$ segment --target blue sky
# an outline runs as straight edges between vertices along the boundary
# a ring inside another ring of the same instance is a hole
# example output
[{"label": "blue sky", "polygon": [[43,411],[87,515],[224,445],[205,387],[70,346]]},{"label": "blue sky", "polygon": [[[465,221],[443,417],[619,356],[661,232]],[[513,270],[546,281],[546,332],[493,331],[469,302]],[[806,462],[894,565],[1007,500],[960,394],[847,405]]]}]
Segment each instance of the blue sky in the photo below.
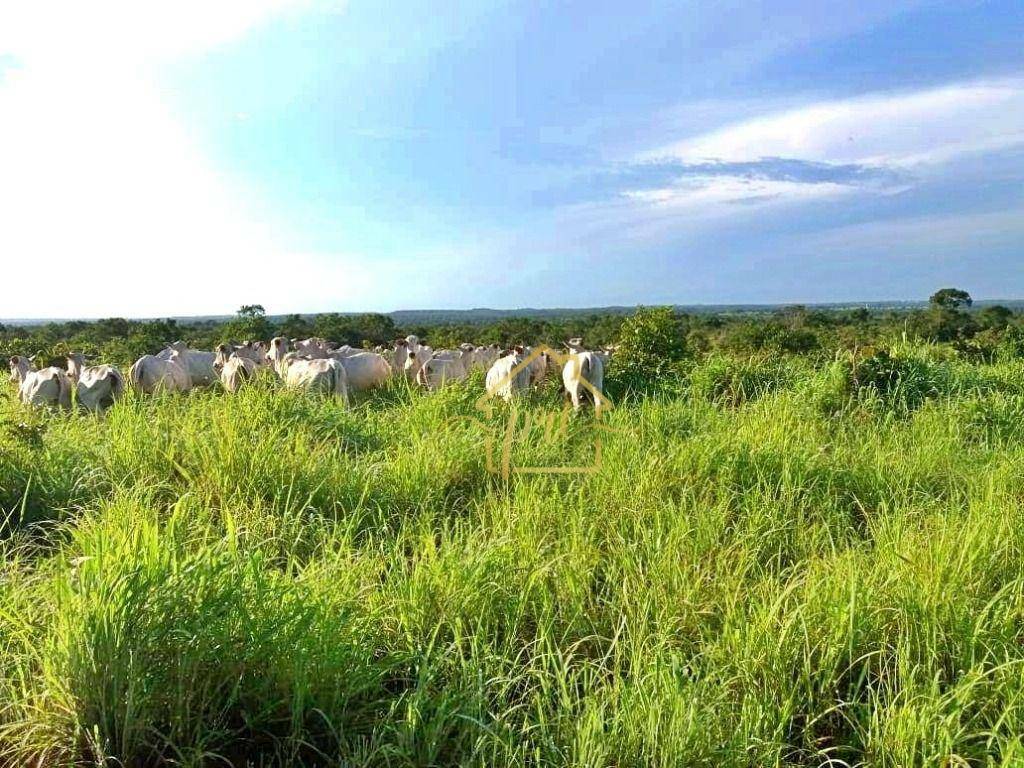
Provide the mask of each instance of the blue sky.
[{"label": "blue sky", "polygon": [[0,316],[222,313],[256,300],[273,312],[672,303],[849,301],[922,298],[938,287],[957,284],[984,298],[1024,298],[1024,4],[1017,2],[461,2],[381,2],[296,0],[184,1],[171,7],[119,0],[75,10],[44,3],[0,13],[0,214],[0,258],[18,291],[7,293]]}]

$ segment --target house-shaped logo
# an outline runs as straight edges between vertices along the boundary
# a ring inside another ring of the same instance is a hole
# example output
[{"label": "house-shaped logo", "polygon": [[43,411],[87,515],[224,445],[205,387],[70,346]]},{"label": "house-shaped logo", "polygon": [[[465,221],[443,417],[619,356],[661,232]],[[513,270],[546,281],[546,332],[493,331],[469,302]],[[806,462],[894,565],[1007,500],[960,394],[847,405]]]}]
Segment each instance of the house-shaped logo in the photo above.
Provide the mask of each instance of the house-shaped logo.
[{"label": "house-shaped logo", "polygon": [[485,441],[487,471],[507,479],[513,474],[593,474],[600,470],[602,458],[602,433],[616,431],[602,423],[602,419],[614,406],[608,397],[583,376],[576,376],[581,390],[593,403],[592,438],[592,458],[589,462],[569,465],[519,466],[513,459],[513,447],[533,439],[557,440],[567,435],[571,409],[568,401],[561,411],[546,412],[535,409],[520,409],[514,397],[504,413],[508,416],[503,423],[495,421],[500,393],[509,391],[512,384],[524,376],[531,376],[539,361],[543,361],[545,376],[548,367],[552,362],[561,374],[566,365],[579,366],[579,358],[571,352],[561,353],[545,345],[538,345],[503,377],[489,386],[486,392],[476,401],[476,407],[490,423],[476,421],[489,430]]}]

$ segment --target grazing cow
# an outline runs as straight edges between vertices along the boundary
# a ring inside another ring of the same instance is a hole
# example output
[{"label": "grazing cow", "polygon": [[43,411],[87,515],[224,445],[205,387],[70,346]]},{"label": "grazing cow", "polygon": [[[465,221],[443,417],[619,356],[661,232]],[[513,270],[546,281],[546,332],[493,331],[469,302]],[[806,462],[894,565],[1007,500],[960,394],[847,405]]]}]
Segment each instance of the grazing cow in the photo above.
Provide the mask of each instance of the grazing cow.
[{"label": "grazing cow", "polygon": [[227,343],[220,343],[215,349],[215,357],[213,365],[215,370],[219,374],[232,355],[238,354],[238,347]]},{"label": "grazing cow", "polygon": [[187,392],[192,388],[192,378],[187,368],[188,359],[176,349],[171,351],[169,359],[162,359],[148,354],[135,362],[129,370],[128,381],[129,385],[145,394],[152,394],[158,391]]},{"label": "grazing cow", "polygon": [[332,359],[315,359],[311,360],[299,358],[290,352],[282,362],[285,384],[290,388],[321,392],[339,398],[347,407],[348,399],[347,375],[345,368],[340,361]]},{"label": "grazing cow", "polygon": [[220,380],[225,390],[233,394],[238,392],[242,386],[256,375],[258,368],[254,361],[245,357],[241,357],[236,354],[231,354],[220,367]]},{"label": "grazing cow", "polygon": [[385,384],[392,374],[392,368],[382,355],[372,352],[339,349],[331,352],[331,358],[340,361],[346,370],[348,391],[363,391]]},{"label": "grazing cow", "polygon": [[523,347],[515,347],[506,355],[498,358],[490,367],[486,376],[486,389],[489,394],[499,396],[507,401],[511,400],[515,393],[527,390],[530,385],[530,372],[528,366],[522,366],[524,359]]},{"label": "grazing cow", "polygon": [[80,353],[72,353],[67,356],[67,370],[69,379],[75,384],[78,404],[86,409],[97,413],[110,407],[124,394],[125,382],[123,375],[116,367],[108,365],[84,366],[84,356]]},{"label": "grazing cow", "polygon": [[[549,361],[549,357],[546,352],[537,356],[530,361],[529,365],[530,385],[538,385],[546,378]],[[532,352],[532,348],[526,347],[525,354],[528,358]]]},{"label": "grazing cow", "polygon": [[[602,405],[604,363],[597,353],[584,349],[581,338],[572,338],[567,345],[570,353],[562,371],[562,379],[565,390],[572,402],[574,410],[579,410],[584,399],[592,401],[596,411],[600,412]],[[584,386],[585,381],[590,387]]]},{"label": "grazing cow", "polygon": [[502,350],[497,344],[490,344],[492,345],[476,347],[474,352],[473,363],[473,367],[479,367],[484,370],[488,370],[499,357]]},{"label": "grazing cow", "polygon": [[391,355],[390,362],[394,372],[400,371],[404,373],[406,364],[410,354],[409,346],[407,341],[403,339],[395,340]]},{"label": "grazing cow", "polygon": [[176,341],[158,354],[157,358],[165,361],[171,359],[172,352],[178,352],[189,375],[193,387],[211,385],[219,379],[214,367],[215,353],[191,349],[182,341]]},{"label": "grazing cow", "polygon": [[[268,364],[267,358],[268,348],[264,342],[260,341],[255,342],[247,341],[240,345],[229,345],[230,352],[237,355],[238,357],[250,360],[260,368]],[[230,357],[230,353],[224,359],[221,365]],[[220,347],[218,347],[218,355],[220,352]]]},{"label": "grazing cow", "polygon": [[328,357],[329,349],[328,341],[318,337],[312,337],[304,340],[292,339],[292,348],[298,354],[311,359],[324,359]]},{"label": "grazing cow", "polygon": [[285,358],[289,353],[289,340],[283,337],[276,337],[271,340],[269,350],[267,353],[267,360],[277,374],[283,379],[284,376]]},{"label": "grazing cow", "polygon": [[467,375],[467,354],[462,350],[440,350],[432,355],[422,363],[416,375],[416,381],[432,391],[442,386],[448,381],[463,380]]},{"label": "grazing cow", "polygon": [[73,352],[66,355],[66,372],[69,378],[73,382],[77,382],[81,374],[85,369],[85,356],[81,353]]},{"label": "grazing cow", "polygon": [[16,354],[9,359],[10,380],[18,384],[19,398],[23,404],[37,406],[53,406],[69,408],[71,404],[71,383],[66,373],[60,368],[50,367],[37,371],[32,368],[31,359]]},{"label": "grazing cow", "polygon": [[433,351],[429,346],[420,345],[413,351],[409,351],[405,358],[403,369],[407,378],[414,383],[418,380],[418,375],[423,365],[432,357]]}]

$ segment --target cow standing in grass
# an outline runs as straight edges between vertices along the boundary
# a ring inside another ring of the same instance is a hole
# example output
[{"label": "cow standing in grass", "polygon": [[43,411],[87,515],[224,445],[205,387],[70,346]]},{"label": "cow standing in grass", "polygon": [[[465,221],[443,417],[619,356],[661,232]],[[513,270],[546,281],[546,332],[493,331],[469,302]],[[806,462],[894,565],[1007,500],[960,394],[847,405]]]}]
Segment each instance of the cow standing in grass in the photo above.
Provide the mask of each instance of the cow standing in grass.
[{"label": "cow standing in grass", "polygon": [[461,350],[440,350],[432,354],[420,365],[415,377],[416,382],[432,391],[442,386],[447,382],[465,379],[468,374],[468,357],[466,351]]},{"label": "cow standing in grass", "polygon": [[392,375],[392,368],[382,355],[374,352],[362,351],[344,347],[330,353],[330,357],[341,363],[345,369],[349,391],[363,391],[384,385]]},{"label": "cow standing in grass", "polygon": [[152,394],[158,392],[188,392],[192,387],[192,379],[187,368],[187,359],[177,350],[171,350],[169,359],[161,359],[152,355],[146,355],[134,363],[129,370],[128,381],[130,386],[145,394]]},{"label": "cow standing in grass", "polygon": [[569,356],[562,369],[562,379],[565,390],[572,402],[574,410],[578,411],[585,400],[590,400],[599,412],[602,404],[604,365],[601,356],[594,352],[586,350],[583,346],[581,338],[573,338],[565,345],[569,350]]},{"label": "cow standing in grass", "polygon": [[286,355],[280,365],[282,379],[287,387],[322,393],[339,398],[347,407],[348,403],[348,386],[346,370],[340,361],[332,359],[319,359],[311,360],[300,358],[293,352]]},{"label": "cow standing in grass", "polygon": [[304,340],[292,339],[291,344],[293,350],[298,354],[307,358],[314,359],[326,359],[330,351],[328,342],[324,339],[317,337],[312,337]]},{"label": "cow standing in grass", "polygon": [[185,342],[177,341],[170,345],[155,357],[165,361],[170,359],[172,352],[178,352],[180,356],[179,362],[183,362],[185,368],[188,373],[193,387],[211,385],[218,380],[217,373],[214,369],[215,353],[198,350],[190,349]]},{"label": "cow standing in grass", "polygon": [[402,367],[408,380],[416,383],[419,379],[419,373],[423,366],[433,356],[433,351],[431,347],[423,345],[418,345],[414,350],[411,346],[407,348],[407,353],[404,357],[403,367]]},{"label": "cow standing in grass", "polygon": [[98,413],[112,406],[123,394],[126,386],[124,376],[116,367],[108,365],[86,366],[83,353],[72,353],[67,356],[67,370],[68,376],[75,386],[78,404],[88,410]]},{"label": "cow standing in grass", "polygon": [[33,369],[31,359],[16,354],[9,360],[10,379],[18,384],[19,398],[23,404],[38,406],[55,406],[69,408],[71,404],[71,383],[65,371],[56,367],[50,367],[37,371]]},{"label": "cow standing in grass", "polygon": [[486,374],[486,389],[491,396],[496,395],[507,401],[511,400],[516,393],[528,390],[531,382],[529,365],[522,365],[525,359],[523,347],[519,346],[509,351],[506,355],[499,357],[492,365]]},{"label": "cow standing in grass", "polygon": [[231,393],[237,393],[242,386],[256,375],[258,367],[254,361],[247,357],[241,357],[231,345],[222,344],[217,347],[214,368],[218,373],[222,384],[225,390]]},{"label": "cow standing in grass", "polygon": [[284,379],[285,365],[285,359],[289,352],[290,343],[288,339],[284,337],[276,337],[271,340],[266,358],[268,362],[280,378]]}]

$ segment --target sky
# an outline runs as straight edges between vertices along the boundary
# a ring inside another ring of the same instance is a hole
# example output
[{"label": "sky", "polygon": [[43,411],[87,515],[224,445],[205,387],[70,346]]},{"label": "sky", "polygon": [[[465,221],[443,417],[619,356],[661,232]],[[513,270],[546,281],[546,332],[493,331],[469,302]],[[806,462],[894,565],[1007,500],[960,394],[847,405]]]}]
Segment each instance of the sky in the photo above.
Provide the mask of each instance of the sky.
[{"label": "sky", "polygon": [[961,286],[980,299],[1024,298],[1024,4],[1019,0],[693,1],[563,2],[380,0],[98,0],[92,3],[0,2],[0,318],[229,314],[243,304],[262,303],[270,313],[445,308],[884,301],[925,298],[938,287]]}]

